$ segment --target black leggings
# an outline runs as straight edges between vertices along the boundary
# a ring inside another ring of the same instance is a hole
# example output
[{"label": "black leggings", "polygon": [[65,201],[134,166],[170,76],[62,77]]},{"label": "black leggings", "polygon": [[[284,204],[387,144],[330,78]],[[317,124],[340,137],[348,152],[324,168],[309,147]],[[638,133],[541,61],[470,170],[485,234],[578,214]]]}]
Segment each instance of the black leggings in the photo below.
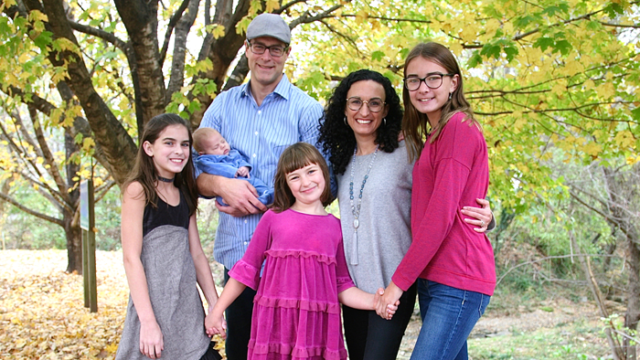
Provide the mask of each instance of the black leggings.
[{"label": "black leggings", "polygon": [[212,341],[209,345],[208,349],[204,355],[199,359],[202,360],[222,360],[222,356],[218,353],[218,351],[214,349],[214,347],[216,343]]},{"label": "black leggings", "polygon": [[343,319],[346,341],[350,360],[395,360],[405,331],[413,312],[416,299],[416,284],[414,284],[400,297],[400,304],[397,311],[391,320],[386,320],[377,315],[375,311],[359,310],[343,305]]}]

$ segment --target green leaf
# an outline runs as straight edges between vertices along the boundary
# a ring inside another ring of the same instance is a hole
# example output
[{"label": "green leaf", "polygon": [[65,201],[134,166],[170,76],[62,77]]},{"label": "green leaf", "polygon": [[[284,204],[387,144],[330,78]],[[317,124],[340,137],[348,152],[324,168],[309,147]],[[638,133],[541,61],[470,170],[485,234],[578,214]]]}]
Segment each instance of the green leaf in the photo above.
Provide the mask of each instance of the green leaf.
[{"label": "green leaf", "polygon": [[520,28],[524,28],[528,26],[528,25],[537,21],[538,20],[535,16],[531,15],[525,15],[525,16],[517,18],[514,22],[514,26]]},{"label": "green leaf", "polygon": [[554,46],[555,41],[553,39],[546,37],[539,37],[533,45],[535,47],[539,48],[543,51],[546,51],[546,49],[552,46]]},{"label": "green leaf", "polygon": [[381,51],[377,50],[379,51],[374,51],[372,54],[372,60],[375,61],[381,61],[385,55],[385,53]]},{"label": "green leaf", "polygon": [[614,18],[624,13],[624,9],[620,4],[614,3],[612,3],[607,6],[602,10],[607,13],[610,18]]},{"label": "green leaf", "polygon": [[467,66],[470,68],[474,68],[476,67],[483,62],[483,61],[482,57],[478,51],[474,51],[472,55],[469,60],[468,59]]},{"label": "green leaf", "polygon": [[556,42],[555,47],[554,53],[558,51],[563,55],[568,55],[572,49],[574,47],[566,40],[560,40]]},{"label": "green leaf", "polygon": [[640,121],[640,107],[636,107],[635,109],[631,111],[631,115],[632,114],[634,120],[639,121]]},{"label": "green leaf", "polygon": [[559,4],[561,5],[548,7],[541,13],[551,16],[553,16],[558,13],[567,13],[568,9],[567,4]]},{"label": "green leaf", "polygon": [[52,33],[47,31],[44,31],[38,35],[33,41],[35,45],[42,49],[46,49],[46,48],[52,41]]}]

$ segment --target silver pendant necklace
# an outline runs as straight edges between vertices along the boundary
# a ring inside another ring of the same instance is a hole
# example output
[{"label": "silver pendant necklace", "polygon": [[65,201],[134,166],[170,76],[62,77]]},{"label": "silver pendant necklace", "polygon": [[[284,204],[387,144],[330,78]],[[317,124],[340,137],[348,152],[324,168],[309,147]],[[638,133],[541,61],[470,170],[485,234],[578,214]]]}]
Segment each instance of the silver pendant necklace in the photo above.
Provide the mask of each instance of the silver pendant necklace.
[{"label": "silver pendant necklace", "polygon": [[361,207],[363,191],[369,176],[373,164],[376,158],[379,147],[377,145],[370,162],[365,175],[363,179],[359,193],[357,207],[355,203],[353,190],[354,184],[354,172],[356,165],[356,158],[357,146],[354,150],[352,161],[349,192],[350,198],[350,202],[353,218],[353,223],[354,231],[352,245],[352,249],[350,259],[350,263],[353,265],[358,265],[357,246],[358,241],[357,232],[359,225],[359,216]]}]

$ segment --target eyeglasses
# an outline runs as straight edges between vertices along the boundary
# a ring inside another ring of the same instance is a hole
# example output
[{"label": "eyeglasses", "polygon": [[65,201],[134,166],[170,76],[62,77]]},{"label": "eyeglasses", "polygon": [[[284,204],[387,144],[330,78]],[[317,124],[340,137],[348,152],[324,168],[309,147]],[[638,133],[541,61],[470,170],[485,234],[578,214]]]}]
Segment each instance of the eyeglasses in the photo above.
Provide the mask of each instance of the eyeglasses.
[{"label": "eyeglasses", "polygon": [[252,53],[257,54],[255,55],[260,55],[264,54],[266,50],[269,50],[270,55],[274,57],[280,57],[285,54],[289,46],[275,45],[267,46],[263,44],[259,43],[255,43],[247,42]]},{"label": "eyeglasses", "polygon": [[364,103],[366,103],[370,111],[375,113],[380,112],[386,103],[382,99],[378,98],[373,98],[369,100],[363,100],[358,97],[351,97],[347,99],[347,105],[350,110],[355,111],[359,111],[362,107]]},{"label": "eyeglasses", "polygon": [[442,85],[444,76],[454,76],[455,74],[429,73],[423,78],[420,78],[416,76],[411,76],[404,79],[404,83],[407,90],[412,91],[418,90],[420,87],[423,81],[429,89],[438,89]]}]

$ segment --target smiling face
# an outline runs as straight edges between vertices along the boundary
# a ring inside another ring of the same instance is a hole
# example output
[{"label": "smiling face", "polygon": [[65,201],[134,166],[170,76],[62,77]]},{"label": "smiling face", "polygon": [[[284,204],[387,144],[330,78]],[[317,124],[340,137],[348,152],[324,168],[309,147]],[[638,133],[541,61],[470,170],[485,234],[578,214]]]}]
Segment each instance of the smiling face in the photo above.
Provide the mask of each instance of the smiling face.
[{"label": "smiling face", "polygon": [[186,127],[182,125],[169,125],[161,132],[156,140],[152,143],[146,140],[143,144],[143,148],[146,154],[153,159],[154,165],[159,176],[167,178],[172,178],[183,170],[189,158],[191,146],[188,131]]},{"label": "smiling face", "polygon": [[289,188],[299,206],[306,207],[313,206],[318,204],[322,207],[321,197],[325,189],[325,178],[321,168],[318,164],[312,163],[310,164],[286,174],[286,181]]},{"label": "smiling face", "polygon": [[[424,82],[420,82],[420,86],[417,90],[409,91],[410,100],[415,109],[420,112],[427,115],[432,126],[437,125],[441,115],[441,111],[443,107],[449,100],[449,94],[454,92],[458,83],[459,76],[457,74],[453,76],[444,76],[442,80],[442,85],[436,89],[430,89]],[[413,77],[424,78],[431,74],[436,73],[445,74],[450,73],[442,65],[419,56],[409,62],[405,71],[405,78]]]},{"label": "smiling face", "polygon": [[[268,87],[277,85],[282,78],[284,66],[290,52],[290,48],[280,57],[271,56],[271,51],[265,50],[263,54],[256,54],[252,52],[249,42],[245,42],[246,49],[245,54],[247,58],[249,68],[251,72],[251,81],[254,81],[263,86]],[[287,46],[282,42],[272,37],[259,37],[254,39],[250,40],[251,44],[259,44],[267,47],[272,46]]]},{"label": "smiling face", "polygon": [[381,100],[384,104],[385,100],[385,91],[383,85],[373,80],[363,80],[352,84],[347,94],[347,99],[360,98],[362,105],[359,110],[355,111],[349,108],[348,103],[344,110],[347,121],[353,132],[359,145],[366,144],[373,144],[376,138],[377,130],[382,122],[382,120],[387,114],[388,108],[385,104],[379,112],[372,112],[369,107],[372,100]]}]

